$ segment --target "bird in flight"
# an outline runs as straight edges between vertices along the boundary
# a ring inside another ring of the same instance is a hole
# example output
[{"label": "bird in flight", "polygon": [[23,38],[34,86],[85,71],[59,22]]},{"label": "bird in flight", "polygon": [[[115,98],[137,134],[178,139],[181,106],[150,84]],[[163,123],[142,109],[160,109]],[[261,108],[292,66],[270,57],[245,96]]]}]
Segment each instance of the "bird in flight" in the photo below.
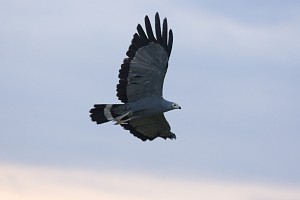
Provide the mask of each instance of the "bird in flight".
[{"label": "bird in flight", "polygon": [[118,99],[124,104],[95,104],[90,111],[91,120],[99,124],[112,121],[121,126],[135,136],[143,141],[152,140],[158,137],[166,139],[176,139],[176,135],[171,132],[171,128],[164,115],[165,112],[175,109],[181,109],[181,107],[176,103],[165,100],[162,95],[164,79],[167,71],[169,58],[171,53],[173,41],[173,34],[172,29],[168,30],[167,20],[165,17],[161,26],[159,14],[155,14],[155,33],[153,33],[152,27],[148,16],[145,17],[145,31],[139,23],[137,27],[137,31],[134,35],[128,50],[126,54],[127,56],[124,60],[119,71],[119,82],[116,89]]}]

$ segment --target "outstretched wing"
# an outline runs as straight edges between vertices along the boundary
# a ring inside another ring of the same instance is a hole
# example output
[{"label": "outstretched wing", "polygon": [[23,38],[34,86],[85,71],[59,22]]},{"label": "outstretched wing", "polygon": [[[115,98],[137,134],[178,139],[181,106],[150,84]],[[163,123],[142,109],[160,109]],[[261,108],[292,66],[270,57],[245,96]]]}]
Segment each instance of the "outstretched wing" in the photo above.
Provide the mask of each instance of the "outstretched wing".
[{"label": "outstretched wing", "polygon": [[156,138],[157,137],[161,137],[165,139],[169,138],[172,139],[176,139],[176,135],[175,134],[171,132],[169,123],[168,123],[163,114],[158,115],[145,118],[139,118],[130,120],[127,124],[120,124],[122,125],[124,129],[128,130],[135,136],[139,138],[144,141],[148,140],[152,140]]},{"label": "outstretched wing", "polygon": [[137,33],[134,34],[131,44],[126,54],[129,58],[125,58],[119,72],[119,84],[117,84],[117,93],[118,99],[124,103],[137,101],[142,98],[149,97],[162,96],[162,92],[164,79],[168,66],[168,61],[171,53],[173,41],[173,34],[171,28],[168,33],[167,19],[164,17],[162,29],[161,28],[159,14],[156,12],[155,19],[155,38],[148,15],[145,18],[145,22],[146,34],[145,32],[139,23],[137,27]]}]

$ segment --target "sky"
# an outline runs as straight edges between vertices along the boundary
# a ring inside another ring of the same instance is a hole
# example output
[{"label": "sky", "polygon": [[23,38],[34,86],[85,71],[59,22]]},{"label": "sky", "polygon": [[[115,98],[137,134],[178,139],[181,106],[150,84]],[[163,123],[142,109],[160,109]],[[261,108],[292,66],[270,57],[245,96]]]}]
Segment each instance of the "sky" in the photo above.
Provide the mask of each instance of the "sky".
[{"label": "sky", "polygon": [[[66,0],[39,1],[1,0],[0,5],[0,111],[0,198],[11,199],[84,199],[87,195],[91,199],[181,199],[189,195],[189,199],[232,199],[246,200],[300,199],[300,193],[297,189],[300,185],[300,103],[300,61],[298,53],[300,49],[300,3],[296,1],[177,1],[160,0],[146,1],[130,0],[126,1]],[[115,92],[118,81],[118,72],[138,23],[143,25],[146,14],[153,23],[156,11],[160,13],[161,18],[167,17],[174,34],[174,42],[164,86],[164,98],[178,103],[183,109],[169,112],[165,115],[178,139],[174,140],[157,139],[153,141],[143,142],[112,123],[97,125],[90,121],[89,110],[96,103],[119,103]],[[35,193],[35,188],[39,188],[40,193]]]}]

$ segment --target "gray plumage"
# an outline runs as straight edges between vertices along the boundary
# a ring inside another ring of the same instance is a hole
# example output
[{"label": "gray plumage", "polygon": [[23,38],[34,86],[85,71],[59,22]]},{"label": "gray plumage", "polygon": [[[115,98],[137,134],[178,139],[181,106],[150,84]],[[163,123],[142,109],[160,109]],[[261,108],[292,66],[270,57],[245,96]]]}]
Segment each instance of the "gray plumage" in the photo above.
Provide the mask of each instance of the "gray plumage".
[{"label": "gray plumage", "polygon": [[176,135],[172,132],[169,124],[165,118],[163,113],[172,110],[181,108],[176,103],[165,100],[162,93],[164,79],[167,71],[169,58],[171,53],[173,41],[173,35],[172,30],[168,30],[166,17],[163,21],[162,31],[161,29],[160,20],[158,13],[155,14],[155,38],[148,15],[145,19],[146,34],[139,23],[137,27],[137,33],[134,34],[131,44],[126,54],[128,57],[124,59],[123,63],[119,72],[119,83],[117,86],[117,97],[125,104],[96,104],[90,111],[92,120],[99,124],[109,121],[114,121],[125,129],[130,131],[133,135],[143,140],[152,140],[158,137],[176,139]]}]

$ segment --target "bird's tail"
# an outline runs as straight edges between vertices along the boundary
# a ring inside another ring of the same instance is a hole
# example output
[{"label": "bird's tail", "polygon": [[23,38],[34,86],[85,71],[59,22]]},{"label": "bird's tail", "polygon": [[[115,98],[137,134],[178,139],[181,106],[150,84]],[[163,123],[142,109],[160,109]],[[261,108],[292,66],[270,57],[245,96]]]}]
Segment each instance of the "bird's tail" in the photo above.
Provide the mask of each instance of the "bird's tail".
[{"label": "bird's tail", "polygon": [[120,121],[126,119],[130,113],[131,112],[127,111],[126,106],[123,104],[95,104],[93,108],[90,110],[90,115],[91,119],[98,124],[101,124],[110,121],[117,121],[117,125],[119,122]]}]

